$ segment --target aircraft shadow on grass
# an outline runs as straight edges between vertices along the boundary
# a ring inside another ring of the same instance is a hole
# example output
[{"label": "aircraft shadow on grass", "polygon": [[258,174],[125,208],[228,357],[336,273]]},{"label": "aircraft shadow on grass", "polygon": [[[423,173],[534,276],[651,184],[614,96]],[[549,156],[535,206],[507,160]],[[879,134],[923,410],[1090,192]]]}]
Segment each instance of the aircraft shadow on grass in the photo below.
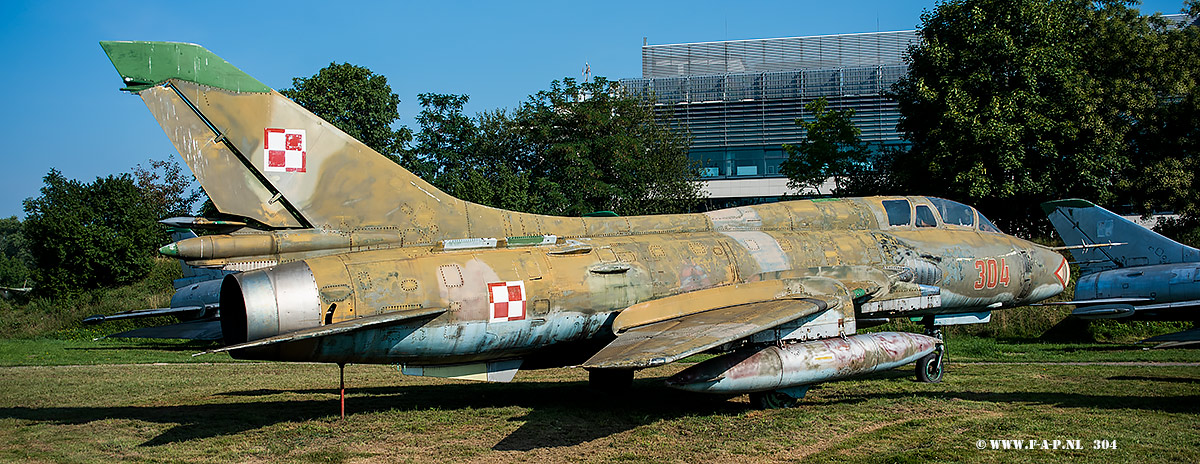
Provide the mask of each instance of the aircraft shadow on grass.
[{"label": "aircraft shadow on grass", "polygon": [[[348,415],[373,412],[440,409],[450,410],[516,406],[530,409],[527,415],[511,419],[525,423],[494,446],[495,450],[530,450],[549,447],[569,446],[608,436],[661,420],[693,415],[729,415],[744,413],[748,405],[723,401],[721,397],[670,390],[660,385],[662,379],[636,380],[631,391],[621,395],[599,393],[588,388],[586,382],[522,382],[518,384],[478,384],[349,388],[346,406]],[[32,408],[18,407],[0,408],[0,417],[60,424],[82,424],[105,419],[126,419],[177,425],[140,445],[154,446],[239,433],[280,423],[334,419],[339,412],[338,389],[233,391],[217,395],[232,398],[267,397],[277,395],[328,394],[328,399],[295,400],[287,399],[246,402],[241,401],[171,406],[73,407]]]},{"label": "aircraft shadow on grass", "polygon": [[[388,411],[453,410],[516,406],[530,409],[526,415],[510,419],[525,423],[493,446],[493,450],[528,450],[574,445],[624,432],[649,423],[687,416],[743,414],[750,405],[728,401],[726,397],[688,393],[661,387],[662,378],[638,379],[629,393],[618,395],[599,393],[588,388],[586,382],[522,382],[515,384],[404,385],[348,389],[347,413],[356,414]],[[273,396],[327,394],[329,399],[287,399],[165,406],[27,408],[21,407],[0,408],[0,417],[71,425],[116,418],[177,425],[140,445],[153,446],[240,433],[280,423],[333,419],[339,411],[337,388],[284,390],[264,389],[225,392],[216,396],[229,398],[258,399]],[[995,403],[1031,403],[1070,408],[1132,408],[1173,413],[1200,413],[1200,395],[1151,397],[1062,392],[994,392],[930,391],[883,393],[871,388],[869,393],[854,393],[812,403],[811,407],[827,407],[834,404],[854,404],[883,398],[906,399],[921,397],[939,400],[956,399]],[[914,381],[908,369],[896,369],[863,376],[859,380]],[[1116,376],[1106,380],[1126,380],[1195,383],[1200,380],[1177,377]]]},{"label": "aircraft shadow on grass", "polygon": [[[831,400],[823,404],[852,404],[881,399],[901,399],[924,398],[941,401],[954,399],[993,403],[1009,403],[1038,404],[1058,408],[1133,409],[1173,413],[1200,413],[1200,394],[1192,395],[1162,396],[1132,396],[1058,392],[1009,392],[925,391],[919,392],[856,394]],[[1152,378],[1156,381],[1172,381]],[[1182,381],[1187,379],[1175,379],[1175,381]]]},{"label": "aircraft shadow on grass", "polygon": [[1196,378],[1174,377],[1152,376],[1132,376],[1126,375],[1124,376],[1116,376],[1107,378],[1107,380],[1121,380],[1128,381],[1151,382],[1177,383],[1184,384],[1200,384],[1200,379]]}]

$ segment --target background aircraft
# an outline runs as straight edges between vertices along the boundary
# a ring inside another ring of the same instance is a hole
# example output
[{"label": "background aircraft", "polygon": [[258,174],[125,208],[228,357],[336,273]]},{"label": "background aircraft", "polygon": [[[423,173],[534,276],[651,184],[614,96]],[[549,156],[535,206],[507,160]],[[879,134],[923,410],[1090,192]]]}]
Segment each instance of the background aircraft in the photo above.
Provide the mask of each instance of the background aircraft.
[{"label": "background aircraft", "polygon": [[[1072,315],[1085,319],[1196,321],[1200,314],[1200,250],[1174,241],[1081,198],[1047,202],[1042,205],[1052,224],[1070,251],[1080,270],[1073,301],[1045,304],[1075,305]],[[1172,346],[1200,342],[1200,330],[1192,330],[1150,338],[1143,341]]]},{"label": "background aircraft", "polygon": [[[105,336],[109,338],[155,338],[209,340],[222,340],[219,297],[221,283],[224,277],[233,273],[270,267],[280,263],[298,259],[351,251],[348,247],[333,247],[325,249],[316,249],[300,252],[279,252],[256,255],[230,257],[219,264],[208,264],[201,268],[181,258],[182,277],[173,282],[175,292],[171,298],[169,307],[132,310],[109,315],[92,315],[82,321],[87,324],[99,324],[104,322],[124,319],[172,316],[179,319],[179,323],[135,329]],[[160,249],[161,254],[178,258],[178,247],[181,243],[203,246],[207,241],[198,237],[192,229],[203,229],[226,235],[262,234],[245,226],[245,222],[191,217],[174,217],[159,221],[173,229],[172,235],[173,243]]]},{"label": "background aircraft", "polygon": [[[160,42],[101,42],[129,91],[141,97],[221,212],[261,225],[261,230],[187,238],[162,250],[195,266],[227,269],[244,262],[270,266],[225,276],[219,292],[223,348],[236,358],[344,363],[400,363],[407,374],[508,382],[521,369],[579,365],[589,370],[592,383],[605,388],[627,387],[635,370],[670,363],[703,351],[721,354],[669,377],[667,385],[685,390],[729,394],[748,393],[761,408],[791,404],[815,383],[916,362],[919,379],[938,382],[943,372],[939,325],[986,322],[992,309],[1023,305],[1059,294],[1068,280],[1066,259],[1050,249],[1000,232],[973,208],[940,198],[882,197],[785,202],[692,214],[628,217],[552,217],[495,209],[450,197],[198,45]],[[925,322],[927,335],[895,332],[859,333],[858,329],[897,317],[916,317]]]},{"label": "background aircraft", "polygon": [[[206,340],[218,340],[222,338],[219,319],[219,292],[221,279],[234,271],[200,268],[182,263],[182,277],[173,282],[175,292],[170,301],[170,306],[166,308],[140,309],[108,315],[96,315],[85,318],[83,322],[87,324],[97,324],[107,321],[136,318],[171,316],[178,318],[181,322],[164,326],[140,328],[106,336],[113,338],[172,338]],[[172,234],[172,240],[177,241],[198,237],[193,231],[188,229],[175,229]],[[175,227],[182,218],[172,218],[161,222]]]}]

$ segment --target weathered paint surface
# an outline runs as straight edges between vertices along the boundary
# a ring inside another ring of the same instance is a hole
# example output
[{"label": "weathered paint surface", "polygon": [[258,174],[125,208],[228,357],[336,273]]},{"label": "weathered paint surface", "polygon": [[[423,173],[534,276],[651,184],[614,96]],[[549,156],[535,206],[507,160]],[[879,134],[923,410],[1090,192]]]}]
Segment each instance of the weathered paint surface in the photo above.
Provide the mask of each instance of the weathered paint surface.
[{"label": "weathered paint surface", "polygon": [[[923,197],[876,197],[783,202],[692,214],[628,217],[552,217],[501,210],[463,201],[447,195],[276,92],[244,92],[182,74],[136,90],[220,210],[258,224],[260,230],[202,237],[177,243],[167,251],[196,265],[249,271],[226,278],[220,306],[242,308],[221,318],[227,342],[234,344],[328,327],[323,335],[234,351],[234,355],[267,359],[341,362],[487,366],[487,362],[537,358],[540,366],[582,362],[562,348],[583,344],[602,354],[587,362],[594,366],[646,367],[707,346],[742,351],[781,341],[853,336],[862,303],[923,296],[925,289],[937,288],[940,305],[879,305],[871,318],[923,316],[1020,305],[1060,293],[1064,285],[1055,274],[1065,260],[1050,249],[998,232],[971,207]],[[272,160],[268,137],[277,132],[304,137],[288,150],[303,151],[303,159]],[[123,76],[137,75],[139,63],[125,56],[117,66]],[[365,318],[395,322],[347,327]],[[414,311],[427,318],[378,317]],[[889,353],[886,341],[871,339],[875,350]],[[622,350],[599,351],[611,340]],[[704,336],[686,342],[690,330]],[[500,283],[508,294],[491,293]],[[472,366],[473,375],[492,371]],[[866,354],[863,362],[885,361]]]},{"label": "weathered paint surface", "polygon": [[667,384],[683,390],[710,393],[737,393],[774,390],[840,379],[901,366],[933,352],[940,342],[937,338],[918,334],[894,332],[881,332],[783,345],[773,345],[744,349],[702,362],[669,378]]},{"label": "weathered paint surface", "polygon": [[[839,277],[833,280],[861,290],[864,297],[884,298],[906,296],[911,284],[900,280],[918,272],[904,265],[919,260],[934,267],[936,279],[924,281],[942,290],[942,306],[885,315],[904,316],[959,312],[995,305],[1014,306],[1040,297],[1036,288],[1048,288],[1051,294],[1062,290],[1052,274],[1063,258],[1032,243],[1004,235],[942,226],[923,230],[899,228],[868,231],[760,229],[757,233],[780,245],[776,262],[790,262],[788,270],[761,266],[749,244],[721,232],[645,233],[611,237],[575,237],[572,242],[547,246],[439,251],[432,247],[401,247],[340,254],[303,260],[312,268],[321,302],[321,316],[331,323],[407,308],[451,308],[438,318],[366,333],[334,336],[303,347],[281,359],[367,362],[454,363],[524,356],[562,342],[614,337],[611,320],[640,320],[617,327],[674,319],[683,315],[782,297],[787,276],[823,268]],[[489,282],[524,281],[528,318],[517,321],[490,323],[487,287]],[[1009,286],[976,289],[974,260],[1003,257],[1010,270]],[[825,202],[825,211],[839,211],[838,204],[869,211],[881,197]],[[789,206],[807,201],[752,207],[790,216]],[[848,290],[816,289],[794,294],[833,297]],[[761,227],[757,220],[738,227]],[[754,292],[756,284],[772,290]],[[811,245],[832,242],[828,249]],[[568,248],[586,251],[561,253]],[[808,224],[827,222],[810,218]]]}]

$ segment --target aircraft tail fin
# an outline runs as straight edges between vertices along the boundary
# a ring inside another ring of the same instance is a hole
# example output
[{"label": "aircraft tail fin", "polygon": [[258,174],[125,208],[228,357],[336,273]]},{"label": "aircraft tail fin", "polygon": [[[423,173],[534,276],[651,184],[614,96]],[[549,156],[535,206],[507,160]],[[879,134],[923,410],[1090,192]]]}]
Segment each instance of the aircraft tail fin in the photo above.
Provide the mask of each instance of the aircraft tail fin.
[{"label": "aircraft tail fin", "polygon": [[167,42],[100,42],[124,81],[124,89],[142,98],[220,212],[255,220],[267,228],[323,228],[345,229],[379,226],[414,231],[419,237],[430,228],[466,229],[465,203],[444,193],[199,45]]},{"label": "aircraft tail fin", "polygon": [[1043,203],[1042,207],[1056,230],[1071,252],[1083,275],[1110,269],[1145,265],[1200,261],[1200,250],[1181,244],[1092,203],[1082,199],[1066,199]]}]

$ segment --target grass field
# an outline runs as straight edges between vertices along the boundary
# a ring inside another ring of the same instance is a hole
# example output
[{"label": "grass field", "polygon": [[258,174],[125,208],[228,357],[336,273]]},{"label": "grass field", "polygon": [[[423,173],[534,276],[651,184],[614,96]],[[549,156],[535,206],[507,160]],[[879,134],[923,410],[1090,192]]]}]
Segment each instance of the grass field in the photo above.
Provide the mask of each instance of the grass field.
[{"label": "grass field", "polygon": [[[337,366],[315,364],[229,363],[227,357],[200,358],[214,363],[193,363],[194,345],[134,341],[129,354],[118,354],[120,341],[103,341],[101,346],[61,340],[0,340],[0,416],[0,460],[54,462],[780,462],[808,461],[911,462],[939,461],[1026,462],[1197,462],[1200,452],[1200,366],[1164,364],[1200,362],[1200,350],[1148,350],[1122,345],[1052,345],[963,337],[951,343],[946,379],[942,384],[915,383],[910,366],[857,380],[823,384],[813,389],[797,409],[752,411],[745,397],[726,398],[688,394],[661,387],[661,379],[685,366],[670,366],[641,372],[631,394],[616,397],[588,390],[583,370],[561,369],[522,372],[512,384],[487,384],[403,376],[392,366],[348,365],[348,418],[338,419]],[[978,440],[1018,440],[1079,440],[1080,450],[979,450]],[[1062,361],[1122,362],[1139,364],[1072,365]],[[1117,449],[1093,449],[1096,440],[1115,442]],[[41,358],[20,358],[21,350],[42,350]]]}]

